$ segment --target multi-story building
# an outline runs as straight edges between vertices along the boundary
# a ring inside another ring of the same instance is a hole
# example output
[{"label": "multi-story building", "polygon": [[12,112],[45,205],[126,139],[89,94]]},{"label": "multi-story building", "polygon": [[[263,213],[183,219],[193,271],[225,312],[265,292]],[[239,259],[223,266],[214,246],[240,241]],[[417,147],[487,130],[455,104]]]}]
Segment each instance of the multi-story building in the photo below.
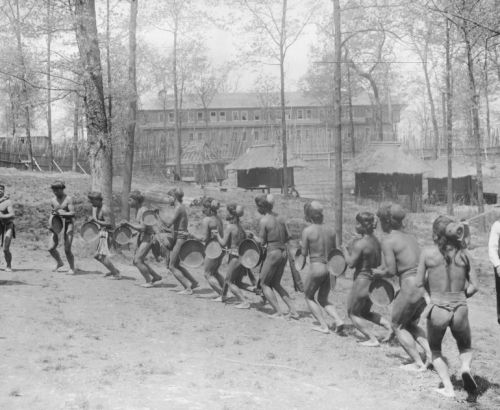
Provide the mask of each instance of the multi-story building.
[{"label": "multi-story building", "polygon": [[[229,160],[234,159],[250,146],[278,141],[281,137],[281,114],[278,95],[268,96],[256,93],[222,93],[217,95],[204,107],[199,97],[192,95],[184,97],[180,116],[183,145],[198,140],[203,140],[220,151],[221,158]],[[291,153],[300,157],[313,153],[323,153],[333,151],[332,115],[331,107],[325,107],[314,98],[298,92],[286,93],[286,110],[288,145]],[[171,98],[164,102],[159,98],[154,101],[143,102],[138,114],[138,130],[136,140],[136,151],[141,152],[159,151],[168,158],[175,156],[175,117]],[[376,139],[374,108],[367,93],[353,99],[352,105],[354,134],[357,150],[361,149],[369,140]],[[401,104],[392,102],[383,106],[383,125],[384,139],[393,140],[395,136],[400,116]],[[345,152],[351,151],[349,118],[347,106],[344,106],[342,118]]]}]

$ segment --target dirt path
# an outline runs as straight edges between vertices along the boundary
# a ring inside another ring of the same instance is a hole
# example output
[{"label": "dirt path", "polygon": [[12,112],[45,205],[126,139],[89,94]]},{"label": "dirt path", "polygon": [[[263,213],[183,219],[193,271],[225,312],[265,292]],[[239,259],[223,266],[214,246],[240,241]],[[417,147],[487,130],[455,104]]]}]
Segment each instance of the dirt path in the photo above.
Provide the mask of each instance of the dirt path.
[{"label": "dirt path", "polygon": [[[252,409],[256,408],[379,409],[447,409],[468,408],[463,392],[459,392],[459,401],[444,400],[431,392],[439,385],[436,373],[409,374],[399,368],[405,357],[399,345],[388,345],[374,349],[358,347],[355,336],[320,335],[309,330],[312,320],[307,312],[301,295],[296,295],[303,317],[300,321],[289,322],[270,319],[254,308],[246,312],[206,300],[213,295],[205,288],[195,296],[180,296],[171,291],[176,284],[170,276],[164,288],[146,289],[136,286],[142,281],[132,267],[125,265],[126,259],[115,257],[127,280],[115,281],[102,278],[98,264],[88,259],[77,261],[82,272],[75,276],[49,272],[53,263],[43,251],[15,252],[15,273],[0,272],[0,347],[3,358],[0,364],[0,409]],[[485,293],[470,304],[475,346],[478,351],[474,366],[484,392],[475,407],[487,409],[500,407],[499,386],[488,384],[499,380],[498,359],[500,331],[493,323],[492,294]],[[345,315],[345,294],[351,282],[341,279],[336,297],[338,307]],[[457,371],[456,352],[448,334],[446,341],[453,369]],[[292,284],[287,276],[286,286],[289,290]]]}]

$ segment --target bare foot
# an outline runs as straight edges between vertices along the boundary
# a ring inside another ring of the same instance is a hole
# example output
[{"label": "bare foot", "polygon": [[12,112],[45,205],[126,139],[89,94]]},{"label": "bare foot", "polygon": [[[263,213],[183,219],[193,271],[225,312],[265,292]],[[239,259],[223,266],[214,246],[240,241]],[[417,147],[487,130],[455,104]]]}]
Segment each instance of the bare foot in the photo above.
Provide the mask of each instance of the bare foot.
[{"label": "bare foot", "polygon": [[393,330],[391,329],[390,329],[381,341],[383,343],[387,343],[391,340],[392,340],[395,334]]},{"label": "bare foot", "polygon": [[439,389],[435,389],[434,391],[446,397],[451,398],[455,397],[454,391],[452,389],[451,391],[444,388],[437,388]]},{"label": "bare foot", "polygon": [[218,296],[218,297],[211,299],[210,300],[214,302],[223,302],[225,301],[223,297],[222,296]]},{"label": "bare foot", "polygon": [[237,309],[248,309],[250,308],[250,304],[247,302],[242,302],[240,303],[235,305],[234,307]]},{"label": "bare foot", "polygon": [[57,263],[56,267],[53,270],[53,272],[59,272],[63,271],[60,269],[63,268],[64,264],[61,262],[62,263]]},{"label": "bare foot", "polygon": [[427,369],[426,365],[422,364],[423,365],[419,365],[415,363],[411,363],[409,364],[408,364],[400,366],[401,369],[410,372],[423,372],[427,370]]},{"label": "bare foot", "polygon": [[113,273],[112,272],[108,272],[104,274],[104,277],[108,277],[113,276]]},{"label": "bare foot", "polygon": [[312,327],[311,330],[325,334],[329,334],[330,333],[330,329],[329,331],[328,327],[315,326],[316,327]]},{"label": "bare foot", "polygon": [[476,392],[478,387],[473,377],[468,370],[461,373],[463,384],[465,391],[470,394]]},{"label": "bare foot", "polygon": [[5,272],[12,272],[12,268],[10,267],[6,267],[5,270]]},{"label": "bare foot", "polygon": [[122,277],[120,273],[119,273],[112,275],[110,278],[110,280],[118,280],[122,279]]},{"label": "bare foot", "polygon": [[199,285],[200,287],[199,282],[195,282],[191,285],[191,289],[193,290],[199,287]]},{"label": "bare foot", "polygon": [[75,273],[75,271],[74,270],[70,268],[67,272],[68,275],[74,275]]},{"label": "bare foot", "polygon": [[140,286],[144,288],[152,288],[153,286],[153,284],[149,282],[147,283],[141,284]]},{"label": "bare foot", "polygon": [[275,319],[285,319],[284,315],[280,313],[277,312],[275,313],[267,316],[270,318]]},{"label": "bare foot", "polygon": [[189,288],[183,290],[178,292],[179,295],[191,295],[193,294],[193,290]]},{"label": "bare foot", "polygon": [[335,331],[335,332],[339,334],[343,334],[345,331],[345,324],[343,323],[338,323],[340,324],[336,324]]},{"label": "bare foot", "polygon": [[287,315],[287,317],[291,319],[298,320],[300,319],[300,315],[296,312],[289,312]]},{"label": "bare foot", "polygon": [[154,285],[160,284],[157,282],[160,282],[164,279],[160,276],[153,278],[151,283]]},{"label": "bare foot", "polygon": [[360,342],[359,345],[366,347],[379,347],[380,345],[380,343],[375,339],[370,339],[363,342]]}]

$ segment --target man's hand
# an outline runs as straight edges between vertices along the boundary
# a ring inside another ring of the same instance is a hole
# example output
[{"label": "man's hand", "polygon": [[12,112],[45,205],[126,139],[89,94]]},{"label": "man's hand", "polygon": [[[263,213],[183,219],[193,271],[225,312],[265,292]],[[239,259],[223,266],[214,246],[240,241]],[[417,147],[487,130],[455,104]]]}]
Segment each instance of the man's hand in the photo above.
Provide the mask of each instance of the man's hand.
[{"label": "man's hand", "polygon": [[373,270],[372,268],[372,273],[374,277],[380,278],[384,276],[385,272],[384,271],[380,269],[374,268]]}]

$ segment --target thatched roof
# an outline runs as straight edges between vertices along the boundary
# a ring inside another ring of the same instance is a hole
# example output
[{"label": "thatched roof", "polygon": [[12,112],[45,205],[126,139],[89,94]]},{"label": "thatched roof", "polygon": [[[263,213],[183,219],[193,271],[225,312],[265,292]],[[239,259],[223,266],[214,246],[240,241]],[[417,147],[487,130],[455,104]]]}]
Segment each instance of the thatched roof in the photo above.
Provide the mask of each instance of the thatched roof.
[{"label": "thatched roof", "polygon": [[[228,165],[226,166],[226,170],[248,170],[258,168],[270,168],[279,169],[283,167],[282,156],[282,151],[277,145],[271,144],[267,144],[263,145],[250,146],[244,154]],[[287,166],[290,168],[306,167],[305,162],[297,158],[289,158]]]},{"label": "thatched roof", "polygon": [[[446,157],[443,157],[433,161],[429,161],[430,170],[424,174],[428,178],[436,178],[438,179],[447,178],[448,174],[448,166]],[[461,161],[455,160],[452,161],[452,174],[453,178],[461,178],[469,176],[476,176],[476,168],[471,165]]]},{"label": "thatched roof", "polygon": [[[219,163],[223,163],[221,153],[214,147],[202,141],[194,141],[182,147],[181,163],[184,165],[210,164]],[[167,165],[176,165],[175,159],[173,160],[167,161]]]},{"label": "thatched roof", "polygon": [[368,146],[366,150],[361,153],[348,163],[347,168],[357,173],[399,174],[406,174],[415,175],[422,174],[429,169],[428,165],[422,160],[414,156],[398,143],[394,142],[373,142]]}]

